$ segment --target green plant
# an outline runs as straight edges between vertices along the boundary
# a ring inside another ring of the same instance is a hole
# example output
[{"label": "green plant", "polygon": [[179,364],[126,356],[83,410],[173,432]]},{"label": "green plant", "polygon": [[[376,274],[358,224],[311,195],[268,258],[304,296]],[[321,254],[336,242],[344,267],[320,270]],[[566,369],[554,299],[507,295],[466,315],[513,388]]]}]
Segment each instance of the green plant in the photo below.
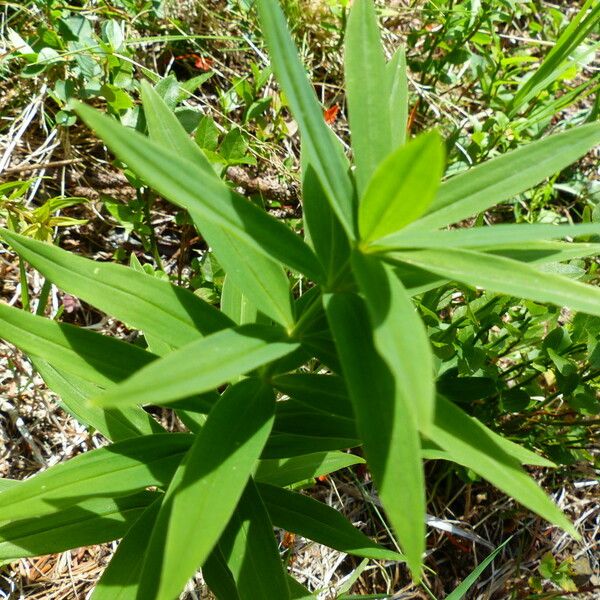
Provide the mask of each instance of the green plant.
[{"label": "green plant", "polygon": [[[444,170],[444,145],[435,131],[406,142],[406,75],[401,53],[386,65],[371,0],[356,0],[350,13],[346,36],[345,69],[354,169],[326,123],[275,1],[261,0],[257,3],[274,70],[302,133],[305,240],[228,187],[217,176],[209,160],[152,86],[142,81],[142,98],[149,138],[80,103],[72,108],[144,184],[187,211],[226,273],[219,310],[187,291],[137,269],[94,262],[2,229],[0,236],[23,258],[55,284],[145,334],[145,348],[0,305],[0,336],[24,350],[69,411],[113,441],[113,445],[86,453],[23,482],[4,482],[0,500],[0,560],[35,555],[123,537],[115,556],[97,586],[93,598],[175,598],[198,568],[219,598],[301,598],[309,595],[283,568],[272,531],[273,524],[360,557],[405,560],[415,580],[419,580],[425,541],[425,500],[422,458],[446,459],[469,468],[547,520],[577,537],[576,529],[520,465],[553,466],[551,462],[493,432],[446,397],[436,382],[442,363],[415,304],[423,311],[423,295],[451,282],[600,316],[600,289],[548,271],[541,267],[599,253],[596,244],[552,241],[600,234],[598,223],[565,226],[531,225],[444,229],[528,189],[577,159],[600,141],[600,126],[592,123],[531,144],[440,183]],[[288,488],[295,483],[363,461],[341,450],[363,445],[369,469],[404,556],[377,545],[329,508]],[[142,409],[143,405],[164,405],[176,411],[191,433],[168,434]],[[302,275],[307,284],[291,293],[288,270]]]}]

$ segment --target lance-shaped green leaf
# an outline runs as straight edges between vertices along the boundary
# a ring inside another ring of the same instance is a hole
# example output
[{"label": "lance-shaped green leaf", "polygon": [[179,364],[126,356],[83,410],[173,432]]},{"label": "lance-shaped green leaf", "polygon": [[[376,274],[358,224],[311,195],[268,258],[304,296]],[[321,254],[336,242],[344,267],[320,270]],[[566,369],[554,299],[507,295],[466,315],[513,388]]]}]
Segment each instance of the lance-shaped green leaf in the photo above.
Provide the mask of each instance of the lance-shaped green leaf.
[{"label": "lance-shaped green leaf", "polygon": [[186,434],[156,434],[131,439],[85,453],[40,473],[0,494],[0,514],[2,520],[11,521],[49,515],[76,505],[91,498],[107,498],[128,495],[150,486],[164,487],[169,483],[180,462],[192,444],[193,436]]},{"label": "lance-shaped green leaf", "polygon": [[386,78],[386,65],[374,6],[372,0],[355,0],[350,11],[346,31],[344,61],[346,90],[353,155],[356,168],[356,178],[359,197],[363,193],[369,181],[382,161],[392,150],[390,119],[390,97],[382,91],[381,87]]},{"label": "lance-shaped green leaf", "polygon": [[140,134],[119,124],[113,119],[83,104],[76,104],[75,111],[92,128],[113,152],[155,190],[175,204],[188,210],[194,219],[200,222],[205,221],[223,228],[231,236],[271,259],[278,260],[318,282],[323,279],[322,268],[309,247],[284,224],[278,221],[210,175],[195,163],[181,156]]},{"label": "lance-shaped green leaf", "polygon": [[83,379],[101,386],[108,386],[115,382],[123,380],[134,372],[153,361],[156,357],[140,348],[114,338],[95,333],[89,330],[67,324],[62,324],[0,303],[0,337],[16,346],[27,354],[43,357],[54,366]]},{"label": "lance-shaped green leaf", "polygon": [[287,486],[302,481],[331,473],[356,464],[361,464],[365,462],[361,457],[343,452],[334,451],[330,452],[320,452],[281,459],[273,459],[261,460],[254,477],[257,481],[279,486]]},{"label": "lance-shaped green leaf", "polygon": [[121,384],[112,388],[94,401],[101,406],[122,406],[140,404],[164,404],[211,390],[255,369],[293,352],[298,348],[299,344],[289,341],[279,328],[262,325],[251,324],[221,331],[191,343],[161,358],[147,368],[141,370]]},{"label": "lance-shaped green leaf", "polygon": [[237,324],[239,325],[251,323],[255,323],[259,314],[256,305],[244,294],[239,286],[234,283],[228,275],[225,276],[221,296],[221,311],[225,314]]},{"label": "lance-shaped green leaf", "polygon": [[454,461],[469,468],[528,508],[564,530],[577,539],[579,536],[573,526],[561,511],[546,495],[536,482],[523,471],[517,459],[506,452],[500,444],[473,420],[465,419],[461,411],[444,397],[438,397],[435,416],[435,422],[431,430],[430,437],[434,443],[448,452]]},{"label": "lance-shaped green leaf", "polygon": [[359,207],[359,229],[361,240],[372,241],[398,231],[425,213],[438,188],[444,167],[444,149],[441,137],[435,130],[422,135],[396,150],[381,163],[369,182]]},{"label": "lance-shaped green leaf", "polygon": [[265,503],[274,525],[340,551],[359,556],[380,560],[404,561],[404,557],[397,552],[388,549],[374,542],[354,526],[335,509],[310,497],[267,484],[259,484],[258,488],[261,496]]},{"label": "lance-shaped green leaf", "polygon": [[205,581],[214,595],[219,599],[236,600],[240,599],[236,585],[236,583],[224,557],[218,543],[202,566],[202,574]]},{"label": "lance-shaped green leaf", "polygon": [[527,103],[556,80],[571,66],[570,56],[597,27],[600,17],[600,5],[594,0],[588,0],[574,18],[573,17],[539,67],[525,82],[516,93],[512,99],[509,116],[514,116],[523,105]]},{"label": "lance-shaped green leaf", "polygon": [[5,491],[19,484],[21,480],[17,480],[0,478],[0,493]]},{"label": "lance-shaped green leaf", "polygon": [[447,248],[442,250],[422,250],[397,252],[394,256],[403,261],[465,284],[484,288],[494,292],[511,295],[539,302],[548,303],[593,315],[600,315],[600,289],[563,277],[541,271],[529,265],[511,259],[472,251]]},{"label": "lance-shaped green leaf", "polygon": [[390,266],[373,257],[355,252],[352,257],[352,266],[362,294],[365,298],[371,321],[375,346],[387,364],[395,380],[397,401],[412,410],[421,432],[426,433],[433,417],[435,396],[433,357],[426,330],[406,290]]},{"label": "lance-shaped green leaf", "polygon": [[350,249],[348,238],[335,213],[330,206],[325,190],[318,177],[316,171],[306,156],[307,152],[302,150],[302,200],[303,214],[306,237],[313,247],[323,266],[330,284],[333,284],[347,262],[349,257]]},{"label": "lance-shaped green leaf", "polygon": [[179,347],[197,338],[231,326],[232,322],[222,313],[187,290],[124,266],[110,263],[102,263],[74,255],[55,246],[0,229],[0,237],[9,243],[18,254],[59,287],[133,327],[155,336],[172,347]]},{"label": "lance-shaped green leaf", "polygon": [[414,578],[419,580],[421,569],[421,559],[425,546],[425,506],[424,479],[420,454],[420,443],[414,409],[406,403],[406,398],[398,392],[394,375],[375,348],[369,315],[362,299],[354,294],[333,294],[324,297],[326,311],[335,340],[356,418],[358,431],[364,444],[367,461],[389,519],[399,539]]},{"label": "lance-shaped green leaf", "polygon": [[265,459],[277,459],[293,457],[313,453],[326,452],[351,448],[361,445],[361,441],[355,437],[351,438],[341,438],[329,436],[319,436],[298,434],[274,431],[270,437],[261,456]]},{"label": "lance-shaped green leaf", "polygon": [[[294,318],[288,279],[282,266],[239,238],[233,236],[224,228],[209,222],[194,211],[191,214],[197,227],[202,233],[212,248],[225,271],[249,297],[253,298],[264,313],[283,325],[289,327],[293,325]],[[142,82],[142,97],[150,138],[165,148],[182,155],[199,166],[207,177],[222,185],[204,154],[197,144],[193,142],[174,114],[155,90],[146,82]]]},{"label": "lance-shaped green leaf", "polygon": [[160,510],[149,545],[142,573],[139,596],[151,600],[171,600],[179,594],[187,581],[208,557],[232,515],[270,432],[273,421],[275,400],[272,389],[255,379],[246,379],[231,387],[221,396],[171,482]]},{"label": "lance-shaped green leaf", "polygon": [[487,227],[478,227],[436,231],[405,230],[385,237],[378,240],[377,245],[383,253],[387,249],[434,248],[485,248],[518,246],[530,242],[595,235],[600,235],[600,222],[569,225],[526,224],[506,224]]},{"label": "lance-shaped green leaf", "polygon": [[162,494],[143,513],[127,533],[120,543],[108,566],[96,586],[92,595],[92,600],[137,600],[141,573],[144,557],[162,500]]},{"label": "lance-shaped green leaf", "polygon": [[314,168],[341,223],[350,237],[354,237],[353,199],[354,193],[352,182],[343,160],[324,120],[321,107],[309,82],[297,51],[289,33],[283,12],[275,0],[258,0],[257,4],[263,33],[269,49],[272,66],[278,82],[285,94],[294,116],[298,123],[309,161]]},{"label": "lance-shaped green leaf", "polygon": [[31,517],[0,525],[0,561],[60,552],[73,548],[108,542],[122,537],[141,515],[151,501],[156,497],[156,493],[144,492],[130,496],[113,498],[91,498],[61,511],[60,501],[57,501],[56,511],[43,517]]},{"label": "lance-shaped green leaf", "polygon": [[241,600],[271,600],[275,598],[285,600],[290,598],[286,575],[273,532],[273,526],[266,508],[254,482],[250,480],[219,542],[219,546],[236,583],[238,595]]},{"label": "lance-shaped green leaf", "polygon": [[140,407],[133,407],[101,409],[90,404],[89,399],[100,394],[102,389],[86,380],[56,368],[46,361],[33,356],[32,361],[36,369],[50,389],[58,395],[58,402],[65,410],[76,418],[79,422],[97,430],[108,439],[115,442],[141,435],[148,435],[164,431],[160,424]]},{"label": "lance-shaped green leaf", "polygon": [[312,600],[316,597],[316,593],[312,594],[301,584],[293,577],[288,575],[287,580],[290,593],[291,600]]},{"label": "lance-shaped green leaf", "polygon": [[386,66],[386,79],[388,84],[389,94],[390,133],[391,131],[392,150],[404,144],[406,141],[408,121],[408,87],[406,57],[404,48],[399,48],[394,55],[392,59]]},{"label": "lance-shaped green leaf", "polygon": [[426,215],[412,224],[411,228],[434,229],[452,224],[486,210],[531,188],[548,177],[552,176],[581,157],[600,142],[600,123],[592,123],[534,142],[488,161],[451,178],[442,184]]}]

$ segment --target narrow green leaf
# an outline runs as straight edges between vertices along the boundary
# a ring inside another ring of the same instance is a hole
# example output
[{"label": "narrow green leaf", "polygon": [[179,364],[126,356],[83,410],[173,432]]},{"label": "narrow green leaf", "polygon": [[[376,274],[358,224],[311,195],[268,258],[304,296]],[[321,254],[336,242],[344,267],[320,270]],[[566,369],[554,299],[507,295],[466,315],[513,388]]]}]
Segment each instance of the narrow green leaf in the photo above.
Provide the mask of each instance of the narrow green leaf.
[{"label": "narrow green leaf", "polygon": [[232,322],[222,313],[187,290],[125,266],[89,260],[51,245],[1,229],[0,236],[23,258],[59,287],[133,327],[155,336],[175,348],[186,344],[202,335],[206,335],[230,326]]},{"label": "narrow green leaf", "polygon": [[386,66],[386,76],[389,92],[390,127],[392,142],[392,150],[406,143],[408,120],[408,100],[409,102],[406,57],[404,48],[402,47],[397,50],[392,59]]},{"label": "narrow green leaf", "polygon": [[319,179],[316,171],[306,156],[307,152],[303,150],[301,159],[302,167],[302,202],[305,231],[307,239],[312,245],[324,268],[329,283],[333,284],[349,259],[350,247],[347,235],[330,205],[324,188]]},{"label": "narrow green leaf", "polygon": [[92,497],[103,498],[126,496],[150,486],[163,487],[169,483],[181,460],[192,444],[193,437],[186,434],[155,434],[131,439],[85,453],[40,473],[0,494],[0,514],[2,520],[10,521],[40,517],[76,506]]},{"label": "narrow green leaf", "polygon": [[272,427],[275,401],[272,389],[253,379],[247,379],[229,388],[212,410],[204,426],[177,471],[166,493],[148,548],[142,574],[139,596],[149,600],[171,600],[179,594],[187,581],[208,557],[233,513]]},{"label": "narrow green leaf", "polygon": [[416,222],[410,228],[434,229],[452,224],[486,210],[527,190],[571,164],[595,146],[600,143],[600,123],[591,123],[529,144],[472,168],[449,179],[440,186],[438,193],[427,214]]},{"label": "narrow green leaf", "polygon": [[201,223],[205,221],[220,227],[230,235],[272,260],[278,260],[317,282],[322,280],[324,276],[318,261],[308,246],[285,225],[233,191],[226,185],[206,173],[203,168],[136,132],[121,125],[111,118],[83,104],[77,104],[74,109],[87,124],[94,129],[112,151],[154,189],[175,204],[188,210],[195,222]]},{"label": "narrow green leaf", "polygon": [[[403,396],[398,394],[395,380],[387,365],[378,353],[375,347],[367,310],[361,298],[353,294],[336,294],[324,296],[326,311],[336,343],[357,421],[357,428],[364,443],[367,461],[389,519],[398,536],[414,578],[419,580],[421,569],[421,558],[425,548],[425,527],[424,523],[425,507],[424,479],[420,456],[420,443],[413,408],[407,405]],[[369,373],[369,378],[364,377],[364,373]]]},{"label": "narrow green leaf", "polygon": [[[237,281],[238,286],[258,304],[264,312],[286,327],[292,326],[294,321],[288,278],[281,265],[257,251],[238,237],[231,236],[227,229],[215,224],[207,223],[206,219],[198,218],[192,213],[196,226],[203,234],[229,277]],[[142,97],[150,138],[158,143],[164,148],[180,154],[185,158],[196,163],[209,178],[222,185],[206,157],[197,144],[193,142],[176,117],[163,100],[147,82],[142,82]]]},{"label": "narrow green leaf", "polygon": [[539,302],[548,303],[593,315],[600,315],[600,289],[563,277],[541,271],[529,265],[503,257],[466,250],[445,249],[443,250],[423,250],[398,252],[395,256],[403,261],[465,284],[484,288],[494,292],[511,295]]},{"label": "narrow green leaf", "polygon": [[116,442],[142,435],[164,432],[160,424],[140,407],[133,407],[102,409],[91,405],[88,400],[102,392],[101,388],[81,378],[55,368],[49,362],[33,356],[32,361],[35,368],[42,377],[49,388],[57,394],[59,404],[82,424],[94,428],[108,439]]},{"label": "narrow green leaf", "polygon": [[261,460],[255,475],[257,481],[279,486],[287,486],[333,472],[357,464],[364,464],[364,460],[358,456],[338,451],[320,452],[281,459]]},{"label": "narrow green leaf", "polygon": [[240,600],[271,600],[275,598],[285,600],[290,598],[286,575],[274,535],[273,527],[266,508],[254,482],[250,480],[218,544],[223,553],[237,586],[238,593]]},{"label": "narrow green leaf", "polygon": [[377,246],[381,246],[383,251],[388,248],[393,249],[428,248],[488,248],[518,244],[536,241],[558,239],[568,237],[573,238],[592,235],[600,235],[600,223],[588,223],[584,224],[564,225],[529,224],[510,224],[436,231],[426,231],[414,230],[402,231],[377,240]]},{"label": "narrow green leaf", "polygon": [[526,104],[560,77],[572,64],[571,55],[597,27],[600,17],[600,4],[596,4],[596,0],[588,0],[574,18],[570,19],[569,24],[561,34],[554,45],[541,64],[517,91],[512,100],[509,115],[513,116]]},{"label": "narrow green leaf", "polygon": [[287,340],[280,329],[268,326],[252,324],[224,330],[193,342],[163,357],[147,368],[142,369],[118,386],[113,387],[94,401],[101,406],[123,406],[139,404],[163,404],[212,390],[223,384],[290,353],[300,346]]},{"label": "narrow green leaf", "polygon": [[273,70],[285,94],[301,132],[309,160],[315,169],[333,208],[350,238],[354,238],[353,198],[354,192],[351,179],[325,122],[321,108],[300,61],[299,56],[289,33],[283,12],[275,0],[258,0],[257,4],[262,30],[269,49]]},{"label": "narrow green leaf", "polygon": [[464,418],[463,412],[446,399],[440,396],[436,405],[435,422],[431,430],[430,437],[432,441],[450,454],[453,461],[470,468],[481,476],[525,506],[578,539],[579,536],[574,527],[558,507],[549,499],[541,488],[522,469],[517,459],[507,453],[494,437],[487,434],[487,430],[481,427],[473,420]]},{"label": "narrow green leaf", "polygon": [[212,593],[216,596],[218,600],[240,600],[235,581],[231,572],[229,569],[219,545],[217,544],[202,567],[203,578],[209,587]]},{"label": "narrow green leaf", "polygon": [[277,459],[293,457],[313,453],[326,452],[351,448],[361,445],[361,441],[355,438],[339,438],[308,435],[287,433],[274,431],[269,439],[261,456],[265,459]]},{"label": "narrow green leaf", "polygon": [[19,484],[21,480],[16,480],[10,479],[0,478],[0,493],[1,493]]},{"label": "narrow green leaf", "polygon": [[444,169],[444,148],[441,137],[435,130],[416,138],[387,156],[379,166],[369,182],[359,207],[359,232],[362,240],[371,241],[396,232],[418,218],[426,211],[438,188]]},{"label": "narrow green leaf", "polygon": [[137,600],[139,585],[144,556],[161,504],[162,498],[162,493],[143,513],[123,538],[104,573],[96,585],[91,600]]},{"label": "narrow green leaf", "polygon": [[62,324],[0,303],[0,337],[16,346],[27,354],[43,357],[55,367],[101,386],[109,386],[114,382],[121,381],[139,369],[153,361],[156,357],[140,348],[111,337],[98,334],[92,331],[67,324]]},{"label": "narrow green leaf", "polygon": [[274,524],[278,527],[297,534],[334,549],[357,556],[381,560],[403,561],[404,557],[400,554],[375,543],[359,530],[352,526],[350,522],[335,509],[310,497],[267,484],[259,484],[258,489]]},{"label": "narrow green leaf", "polygon": [[447,596],[446,595],[446,600],[460,600],[463,598],[479,577],[494,559],[499,554],[512,538],[511,536],[491,553],[466,577],[464,581]]},{"label": "narrow green leaf", "polygon": [[390,97],[381,90],[382,82],[386,81],[385,58],[380,37],[375,9],[372,0],[355,0],[350,11],[345,36],[345,52],[344,59],[346,90],[352,146],[356,170],[356,177],[359,196],[361,196],[380,163],[392,150],[392,144],[390,122]]},{"label": "narrow green leaf", "polygon": [[292,600],[314,600],[316,594],[311,594],[307,589],[294,578],[288,575],[287,579],[288,585],[290,592],[290,596]]},{"label": "narrow green leaf", "polygon": [[420,431],[426,433],[433,418],[435,395],[433,357],[426,329],[403,285],[390,266],[383,263],[376,258],[355,252],[352,257],[352,266],[362,294],[365,298],[373,330],[374,343],[380,355],[388,365],[396,384],[396,402],[404,405],[400,412],[407,409],[411,411]]},{"label": "narrow green leaf", "polygon": [[73,548],[108,542],[122,537],[141,515],[151,501],[156,497],[156,493],[143,492],[132,496],[112,498],[91,498],[62,510],[58,506],[56,511],[41,518],[33,517],[14,521],[0,526],[0,561],[60,552]]}]

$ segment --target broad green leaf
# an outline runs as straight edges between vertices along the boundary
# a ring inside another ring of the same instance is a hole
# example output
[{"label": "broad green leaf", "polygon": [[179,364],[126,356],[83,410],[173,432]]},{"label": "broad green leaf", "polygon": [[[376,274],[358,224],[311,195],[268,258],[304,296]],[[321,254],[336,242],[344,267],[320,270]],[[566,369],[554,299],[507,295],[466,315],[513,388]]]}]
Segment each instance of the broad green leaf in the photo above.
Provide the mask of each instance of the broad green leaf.
[{"label": "broad green leaf", "polygon": [[582,236],[600,235],[600,223],[589,223],[585,224],[565,225],[527,224],[510,224],[496,225],[489,227],[478,227],[426,232],[418,230],[401,231],[377,240],[377,246],[381,246],[383,251],[388,248],[394,249],[413,248],[488,248],[513,245],[544,240],[550,240],[568,237],[574,238]]},{"label": "broad green leaf", "polygon": [[372,0],[355,0],[352,5],[346,29],[344,63],[346,90],[353,155],[356,168],[356,178],[359,197],[363,194],[371,178],[382,161],[392,150],[390,111],[390,96],[382,91],[382,84],[386,79],[386,65],[374,6]]},{"label": "broad green leaf", "polygon": [[156,434],[131,439],[85,453],[40,473],[0,494],[0,513],[2,520],[14,520],[45,516],[75,506],[91,498],[109,498],[119,496],[126,496],[151,486],[163,487],[168,484],[183,457],[191,446],[193,437],[187,434]]},{"label": "broad green leaf", "polygon": [[139,597],[150,599],[171,600],[181,592],[187,581],[208,557],[232,515],[271,430],[274,415],[275,401],[272,389],[253,379],[247,379],[229,388],[215,406],[172,480],[160,510],[149,545],[142,573]]},{"label": "broad green leaf", "polygon": [[260,460],[255,476],[256,481],[279,486],[287,486],[333,472],[357,464],[364,464],[364,460],[358,456],[338,451],[320,452],[281,459]]},{"label": "broad green leaf", "polygon": [[403,261],[465,284],[484,288],[494,292],[511,295],[544,303],[548,303],[593,315],[600,315],[600,289],[563,277],[541,271],[529,265],[506,258],[467,250],[447,249],[440,250],[423,250],[398,252],[395,256]]},{"label": "broad green leaf", "polygon": [[498,554],[499,554],[512,538],[511,536],[491,553],[466,577],[461,584],[450,593],[446,598],[446,600],[462,600],[477,579],[485,570]]},{"label": "broad green leaf", "polygon": [[411,228],[434,229],[452,224],[486,210],[531,188],[548,177],[552,176],[578,159],[600,142],[600,123],[592,123],[534,142],[481,164],[449,179],[442,184],[426,215],[410,226]]},{"label": "broad green leaf", "polygon": [[[281,265],[257,251],[238,237],[232,236],[226,229],[216,224],[207,223],[205,218],[195,218],[196,212],[191,212],[198,229],[202,232],[228,276],[236,281],[239,287],[257,303],[264,312],[286,327],[293,325],[294,320],[288,279]],[[180,154],[198,165],[208,177],[222,185],[204,154],[197,144],[193,142],[181,125],[175,115],[147,82],[142,82],[142,97],[150,138],[158,143],[164,148]]]},{"label": "broad green leaf", "polygon": [[362,299],[354,294],[334,294],[323,297],[327,314],[337,347],[357,422],[357,428],[364,445],[368,464],[388,517],[398,537],[406,556],[408,565],[415,579],[419,580],[421,569],[421,558],[425,548],[425,501],[423,472],[420,457],[420,443],[413,409],[407,405],[403,396],[398,394],[395,380],[387,365],[376,350],[366,308]]},{"label": "broad green leaf", "polygon": [[207,174],[203,168],[136,132],[121,125],[111,118],[83,104],[76,104],[75,111],[103,140],[114,153],[155,190],[175,204],[188,210],[195,221],[217,225],[234,238],[270,259],[278,260],[317,282],[323,280],[323,273],[318,261],[308,246],[288,227],[230,189],[226,184]]},{"label": "broad green leaf", "polygon": [[139,404],[163,404],[212,390],[223,384],[290,353],[297,349],[299,345],[288,340],[280,329],[268,326],[252,324],[224,330],[198,340],[156,361],[153,365],[141,370],[120,385],[115,386],[94,400],[99,406],[123,406]]},{"label": "broad green leaf", "polygon": [[596,4],[597,0],[588,0],[575,17],[571,18],[569,24],[561,34],[556,42],[539,67],[525,82],[517,91],[512,100],[509,115],[513,116],[526,104],[560,77],[572,65],[571,55],[584,41],[589,35],[595,31],[600,20],[600,4]]},{"label": "broad green leaf", "polygon": [[316,171],[307,158],[304,150],[302,156],[302,202],[304,223],[307,240],[311,243],[325,270],[329,284],[333,284],[347,262],[349,258],[350,247],[347,235],[330,205],[324,188],[319,179]]},{"label": "broad green leaf", "polygon": [[361,240],[372,241],[396,232],[421,216],[426,211],[438,188],[444,169],[444,149],[442,139],[435,130],[418,137],[397,149],[383,160],[370,180],[359,205],[359,229]]},{"label": "broad green leaf", "polygon": [[578,540],[579,536],[574,527],[558,507],[549,499],[541,488],[522,469],[517,459],[506,452],[502,445],[473,420],[465,419],[462,411],[443,397],[438,397],[434,423],[429,436],[434,443],[449,453],[453,461],[469,468],[528,508],[564,530]]},{"label": "broad green leaf", "polygon": [[108,386],[115,382],[125,379],[134,372],[153,361],[156,357],[140,348],[114,338],[95,333],[89,330],[67,324],[62,324],[0,303],[0,337],[16,346],[28,355],[43,357],[54,367],[101,386]]},{"label": "broad green leaf", "polygon": [[91,498],[63,510],[59,508],[51,514],[47,514],[42,518],[34,517],[17,520],[0,525],[0,561],[60,552],[73,548],[108,542],[122,537],[141,515],[151,501],[156,497],[156,493],[144,492],[131,496],[112,498]]},{"label": "broad green leaf", "polygon": [[406,71],[406,56],[404,48],[399,48],[395,53],[392,59],[386,66],[386,76],[389,92],[390,131],[391,131],[392,150],[402,145],[406,142],[408,122],[408,83]]},{"label": "broad green leaf", "polygon": [[276,0],[258,0],[257,5],[263,34],[270,52],[271,63],[278,82],[286,96],[294,116],[298,123],[309,161],[315,170],[324,188],[332,206],[350,238],[354,238],[353,199],[354,195],[353,184],[324,119],[321,107],[309,82],[295,46],[290,36],[282,10]]},{"label": "broad green leaf", "polygon": [[49,362],[33,356],[32,362],[50,389],[58,395],[58,403],[81,423],[97,430],[108,439],[115,442],[141,435],[148,435],[164,431],[160,424],[140,407],[133,407],[101,409],[90,404],[88,400],[102,392],[101,388],[81,378],[55,368]]},{"label": "broad green leaf", "polygon": [[180,347],[198,338],[230,326],[232,322],[222,313],[187,290],[125,266],[89,260],[51,245],[1,229],[0,235],[18,254],[59,287],[133,327],[155,336],[172,347]]},{"label": "broad green leaf", "polygon": [[435,396],[433,356],[425,327],[401,281],[395,274],[392,267],[383,263],[376,258],[355,252],[352,257],[352,266],[367,307],[373,329],[374,344],[380,355],[388,365],[396,384],[396,402],[403,405],[400,413],[408,409],[413,413],[415,422],[422,433],[426,433],[433,418]]},{"label": "broad green leaf", "polygon": [[290,598],[285,572],[274,535],[273,527],[266,508],[254,482],[250,480],[219,542],[219,546],[236,583],[238,593],[240,600],[271,600],[275,598],[285,600]]},{"label": "broad green leaf", "polygon": [[96,586],[90,600],[137,600],[142,566],[145,553],[162,500],[162,495],[146,508],[146,509],[119,544],[115,553]]},{"label": "broad green leaf", "polygon": [[340,551],[358,556],[381,560],[403,561],[404,557],[400,554],[377,544],[357,529],[335,509],[310,497],[267,484],[259,484],[258,489],[274,525]]}]

